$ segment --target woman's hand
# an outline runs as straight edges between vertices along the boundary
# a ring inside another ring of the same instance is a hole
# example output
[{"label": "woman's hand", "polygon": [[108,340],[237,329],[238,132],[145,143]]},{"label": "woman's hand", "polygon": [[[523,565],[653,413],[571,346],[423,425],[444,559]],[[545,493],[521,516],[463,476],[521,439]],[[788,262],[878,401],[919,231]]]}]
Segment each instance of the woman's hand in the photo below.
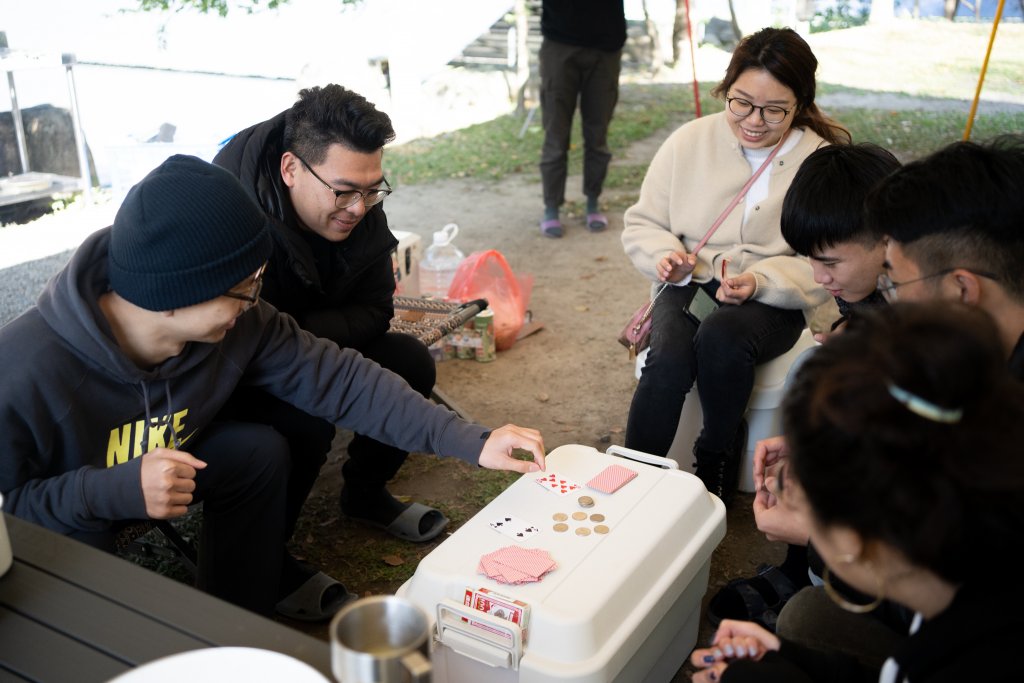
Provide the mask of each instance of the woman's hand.
[{"label": "woman's hand", "polygon": [[741,304],[750,298],[756,290],[756,280],[753,274],[749,273],[743,273],[733,277],[723,279],[719,288],[716,293],[716,297],[720,302],[730,304],[737,305]]},{"label": "woman's hand", "polygon": [[769,650],[777,651],[781,644],[776,636],[757,624],[745,621],[723,620],[718,628],[711,647],[695,649],[690,658],[691,664],[701,670],[692,676],[692,681],[700,683],[708,683],[721,680],[722,675],[730,662],[739,659],[750,659],[758,662]]},{"label": "woman's hand", "polygon": [[660,281],[664,282],[675,283],[679,282],[693,271],[697,262],[696,256],[692,254],[687,254],[681,251],[672,252],[661,259],[660,259],[656,267],[657,274]]}]

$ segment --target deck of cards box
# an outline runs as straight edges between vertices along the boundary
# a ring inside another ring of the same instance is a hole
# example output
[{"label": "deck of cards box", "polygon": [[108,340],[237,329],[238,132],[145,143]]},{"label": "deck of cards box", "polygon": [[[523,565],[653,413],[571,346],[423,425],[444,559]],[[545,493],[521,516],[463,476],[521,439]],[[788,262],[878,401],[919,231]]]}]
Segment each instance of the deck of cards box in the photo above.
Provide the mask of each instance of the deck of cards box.
[{"label": "deck of cards box", "polygon": [[725,534],[725,508],[693,475],[679,471],[673,461],[613,446],[605,453],[583,445],[565,445],[548,454],[546,472],[525,474],[425,557],[398,593],[429,613],[434,629],[432,656],[434,683],[516,682],[523,683],[669,682],[696,644],[702,599],[707,588],[711,554]]}]

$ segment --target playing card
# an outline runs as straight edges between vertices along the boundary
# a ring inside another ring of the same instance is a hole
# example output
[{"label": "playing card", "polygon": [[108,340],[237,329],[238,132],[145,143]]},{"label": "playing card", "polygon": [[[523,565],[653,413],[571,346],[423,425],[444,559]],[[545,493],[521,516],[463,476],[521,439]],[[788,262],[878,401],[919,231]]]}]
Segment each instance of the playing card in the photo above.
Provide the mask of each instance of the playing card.
[{"label": "playing card", "polygon": [[490,522],[489,524],[491,528],[511,538],[522,540],[533,537],[539,532],[539,528],[525,521],[510,515],[503,515],[503,516]]},{"label": "playing card", "polygon": [[569,495],[572,492],[581,488],[580,485],[562,476],[552,472],[534,480],[547,490],[561,496]]},{"label": "playing card", "polygon": [[510,584],[518,584],[539,581],[542,576],[556,567],[556,563],[551,558],[547,551],[540,549],[526,549],[516,546],[506,546],[481,557],[479,562],[477,571],[485,574],[490,578],[501,583]]},{"label": "playing card", "polygon": [[587,482],[587,486],[596,490],[609,494],[613,493],[637,476],[637,472],[625,467],[618,465],[610,465],[589,481]]}]

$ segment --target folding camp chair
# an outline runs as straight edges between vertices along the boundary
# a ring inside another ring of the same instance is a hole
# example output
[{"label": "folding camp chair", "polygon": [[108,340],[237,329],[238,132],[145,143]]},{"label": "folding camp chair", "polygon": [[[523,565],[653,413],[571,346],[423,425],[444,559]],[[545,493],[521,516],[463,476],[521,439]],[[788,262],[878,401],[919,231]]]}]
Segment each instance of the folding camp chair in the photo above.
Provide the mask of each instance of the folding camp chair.
[{"label": "folding camp chair", "polygon": [[[462,327],[488,306],[487,300],[479,299],[461,303],[402,296],[394,296],[395,314],[391,322],[391,330],[416,337],[427,346],[434,344],[449,334]],[[455,412],[464,419],[472,421],[465,411],[458,407],[439,387],[435,386],[432,393],[432,398]]]}]

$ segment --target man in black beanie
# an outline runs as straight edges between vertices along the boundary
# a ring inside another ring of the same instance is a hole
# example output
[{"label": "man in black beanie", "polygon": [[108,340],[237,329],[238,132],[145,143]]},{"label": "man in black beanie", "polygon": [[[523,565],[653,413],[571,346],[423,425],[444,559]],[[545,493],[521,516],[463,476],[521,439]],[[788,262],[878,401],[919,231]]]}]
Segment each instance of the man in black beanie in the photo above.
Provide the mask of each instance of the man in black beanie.
[{"label": "man in black beanie", "polygon": [[[385,146],[396,136],[389,117],[357,93],[335,84],[301,90],[294,106],[235,135],[212,161],[233,173],[266,213],[275,242],[262,296],[280,310],[294,317],[302,328],[344,347],[352,348],[399,375],[425,397],[430,397],[436,378],[435,363],[426,346],[412,336],[390,330],[395,282],[392,254],[398,243],[389,228],[383,202],[390,190],[381,165]],[[449,520],[438,510],[418,502],[401,503],[385,488],[407,459],[408,452],[356,431],[348,445],[339,500],[342,513],[413,543],[429,541],[441,534]],[[332,423],[309,415],[263,392],[243,386],[228,405],[228,414],[242,414],[269,424],[289,441],[293,459],[293,478],[316,479],[330,451],[336,430]]]},{"label": "man in black beanie", "polygon": [[[544,447],[538,432],[509,425],[493,431],[468,422],[419,395],[397,376],[359,355],[301,330],[293,319],[259,299],[264,267],[272,246],[265,217],[229,172],[193,157],[174,155],[130,190],[111,227],[92,233],[46,287],[36,306],[0,329],[0,453],[0,484],[5,512],[109,550],[119,527],[130,520],[178,518],[194,503],[203,502],[198,587],[256,612],[269,615],[282,600],[313,618],[327,618],[343,604],[346,591],[331,579],[306,582],[296,595],[282,583],[282,565],[290,529],[286,511],[305,498],[310,488],[294,485],[287,442],[270,427],[254,422],[220,420],[220,409],[239,385],[257,387],[311,414],[410,450],[455,456],[484,467],[525,472],[544,468]],[[511,457],[514,447],[532,451],[534,463]]]}]

